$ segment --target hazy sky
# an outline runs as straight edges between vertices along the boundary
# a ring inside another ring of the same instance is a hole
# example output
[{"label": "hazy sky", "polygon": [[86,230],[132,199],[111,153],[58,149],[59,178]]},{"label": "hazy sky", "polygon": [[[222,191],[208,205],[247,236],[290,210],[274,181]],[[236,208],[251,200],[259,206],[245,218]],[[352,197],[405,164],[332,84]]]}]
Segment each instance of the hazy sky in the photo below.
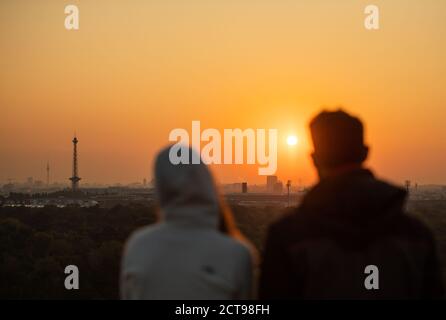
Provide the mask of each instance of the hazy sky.
[{"label": "hazy sky", "polygon": [[[71,173],[71,140],[75,130],[79,139],[79,172],[83,182],[111,183],[140,181],[151,176],[152,159],[157,150],[167,143],[170,130],[183,127],[190,130],[192,120],[200,120],[203,128],[278,128],[280,140],[278,177],[283,180],[314,182],[315,176],[309,157],[308,122],[323,106],[341,105],[366,121],[367,141],[371,147],[370,164],[379,176],[399,183],[409,178],[420,183],[446,183],[446,0],[394,0],[390,1],[326,0],[252,0],[66,1],[37,1],[1,0],[0,8],[0,182],[10,178],[20,181],[29,176],[44,180],[46,162],[50,160],[53,180],[67,180]],[[214,170],[220,182],[243,181],[264,183],[255,166],[217,166]],[[380,30],[370,32],[364,28],[364,7],[372,3],[380,7]],[[64,6],[75,3],[80,9],[80,30],[71,32],[64,28]],[[298,134],[300,144],[292,148],[286,146],[285,139],[288,134]]]}]

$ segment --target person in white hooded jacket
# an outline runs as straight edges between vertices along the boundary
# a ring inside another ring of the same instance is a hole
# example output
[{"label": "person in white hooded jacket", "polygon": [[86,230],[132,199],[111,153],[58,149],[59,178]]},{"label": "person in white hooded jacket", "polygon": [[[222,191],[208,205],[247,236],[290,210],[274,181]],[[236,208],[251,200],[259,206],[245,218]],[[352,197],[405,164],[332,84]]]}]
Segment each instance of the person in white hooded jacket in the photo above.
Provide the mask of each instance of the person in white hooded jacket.
[{"label": "person in white hooded jacket", "polygon": [[[122,262],[120,286],[122,299],[251,299],[253,292],[253,263],[256,255],[248,243],[230,235],[236,233],[229,231],[231,220],[225,219],[224,209],[211,174],[207,167],[200,160],[200,164],[172,164],[169,158],[170,146],[159,152],[155,165],[155,178],[156,190],[160,207],[161,222],[143,228],[133,233],[125,246]],[[182,146],[178,151],[186,152],[190,159],[194,151],[190,148]]]}]

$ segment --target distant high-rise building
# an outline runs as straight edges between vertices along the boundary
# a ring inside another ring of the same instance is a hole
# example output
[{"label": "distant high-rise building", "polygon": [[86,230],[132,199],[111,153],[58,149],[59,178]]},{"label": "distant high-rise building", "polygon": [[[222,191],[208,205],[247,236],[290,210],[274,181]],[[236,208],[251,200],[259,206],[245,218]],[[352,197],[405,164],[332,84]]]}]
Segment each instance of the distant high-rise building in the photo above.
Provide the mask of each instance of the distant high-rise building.
[{"label": "distant high-rise building", "polygon": [[286,185],[287,189],[288,205],[289,207],[290,205],[290,194],[291,184],[291,180],[288,180]]},{"label": "distant high-rise building", "polygon": [[147,181],[145,177],[143,180],[143,186],[146,187],[147,185]]},{"label": "distant high-rise building", "polygon": [[278,180],[277,176],[271,175],[269,176],[267,176],[267,191],[270,192],[274,192],[274,187]]},{"label": "distant high-rise building", "polygon": [[273,192],[276,193],[283,193],[283,183],[280,181],[279,181],[275,183],[273,188]]},{"label": "distant high-rise building", "polygon": [[31,185],[35,182],[34,181],[33,177],[28,177],[27,180],[27,184]]},{"label": "distant high-rise building", "polygon": [[77,146],[78,140],[76,136],[75,136],[72,141],[73,145],[73,158],[72,177],[68,179],[71,180],[71,184],[72,190],[73,192],[77,191],[79,186],[79,182],[81,179],[78,175],[77,155]]},{"label": "distant high-rise building", "polygon": [[243,182],[242,185],[242,193],[247,193],[248,191],[248,187],[247,182]]}]

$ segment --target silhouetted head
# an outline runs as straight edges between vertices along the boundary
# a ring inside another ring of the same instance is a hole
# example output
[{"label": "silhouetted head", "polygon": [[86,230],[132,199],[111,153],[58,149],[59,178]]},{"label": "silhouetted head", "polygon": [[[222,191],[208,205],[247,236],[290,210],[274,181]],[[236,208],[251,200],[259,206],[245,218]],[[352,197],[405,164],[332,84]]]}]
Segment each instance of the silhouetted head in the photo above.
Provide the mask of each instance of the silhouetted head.
[{"label": "silhouetted head", "polygon": [[368,153],[368,148],[364,143],[364,131],[362,122],[356,117],[354,117],[341,110],[331,112],[329,111],[323,111],[316,116],[310,123],[310,129],[314,147],[314,151],[312,157],[321,179],[328,176],[360,167],[367,157]]}]

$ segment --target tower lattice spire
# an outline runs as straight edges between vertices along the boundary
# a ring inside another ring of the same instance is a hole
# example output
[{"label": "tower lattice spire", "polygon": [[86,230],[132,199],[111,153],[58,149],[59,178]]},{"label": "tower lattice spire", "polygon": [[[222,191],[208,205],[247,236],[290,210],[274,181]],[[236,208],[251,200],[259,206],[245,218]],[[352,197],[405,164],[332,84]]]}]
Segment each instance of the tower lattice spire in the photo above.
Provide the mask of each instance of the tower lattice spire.
[{"label": "tower lattice spire", "polygon": [[78,140],[75,133],[73,140],[72,139],[73,147],[73,158],[72,177],[68,179],[71,180],[71,185],[73,193],[74,192],[78,190],[79,186],[79,181],[82,179],[78,176],[78,172],[77,153],[77,146]]}]

